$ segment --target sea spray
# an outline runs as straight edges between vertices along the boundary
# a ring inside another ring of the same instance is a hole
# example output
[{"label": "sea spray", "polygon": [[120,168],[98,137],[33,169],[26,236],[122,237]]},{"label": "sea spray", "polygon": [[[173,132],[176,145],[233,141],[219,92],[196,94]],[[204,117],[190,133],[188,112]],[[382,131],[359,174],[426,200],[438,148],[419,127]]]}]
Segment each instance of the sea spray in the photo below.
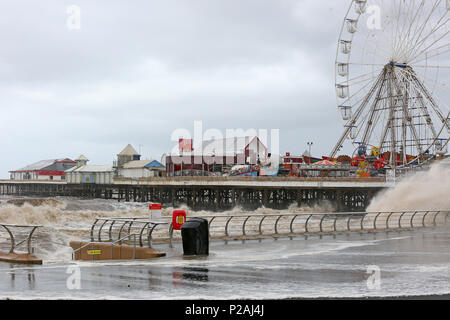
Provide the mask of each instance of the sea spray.
[{"label": "sea spray", "polygon": [[405,177],[392,188],[382,192],[373,199],[367,209],[368,212],[383,211],[417,211],[440,210],[450,210],[450,168],[449,161],[448,160],[435,164],[427,171],[418,172]]}]

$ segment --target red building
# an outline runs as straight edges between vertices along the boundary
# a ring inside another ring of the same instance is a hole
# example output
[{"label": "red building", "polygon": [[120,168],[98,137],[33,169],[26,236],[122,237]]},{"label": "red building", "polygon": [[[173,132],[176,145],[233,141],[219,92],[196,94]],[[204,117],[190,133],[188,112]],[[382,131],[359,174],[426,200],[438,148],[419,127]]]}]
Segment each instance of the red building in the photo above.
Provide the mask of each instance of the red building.
[{"label": "red building", "polygon": [[10,171],[10,178],[13,180],[65,180],[65,171],[75,166],[76,166],[76,162],[68,158],[60,159],[43,160],[27,166],[17,170]]}]

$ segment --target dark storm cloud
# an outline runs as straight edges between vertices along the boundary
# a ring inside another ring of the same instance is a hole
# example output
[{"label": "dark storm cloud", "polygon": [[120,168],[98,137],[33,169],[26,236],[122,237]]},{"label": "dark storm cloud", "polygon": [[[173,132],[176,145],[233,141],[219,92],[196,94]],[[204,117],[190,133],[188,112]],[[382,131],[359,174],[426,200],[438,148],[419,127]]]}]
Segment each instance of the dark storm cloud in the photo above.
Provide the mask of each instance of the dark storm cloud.
[{"label": "dark storm cloud", "polygon": [[[193,129],[193,120],[202,120],[205,129],[213,127],[224,131],[228,128],[279,128],[281,132],[281,151],[303,152],[307,141],[313,140],[318,154],[327,152],[342,128],[335,104],[333,81],[333,64],[338,31],[345,12],[346,1],[282,0],[249,0],[239,1],[209,0],[120,1],[80,0],[64,1],[56,0],[20,1],[0,4],[0,40],[2,45],[0,53],[0,85],[1,113],[0,126],[3,138],[0,142],[2,153],[8,154],[0,164],[0,177],[7,177],[7,171],[41,159],[66,156],[75,157],[82,153],[98,164],[107,163],[128,143],[141,146],[144,156],[158,158],[172,148],[171,133],[178,128]],[[68,6],[73,4],[81,8],[81,30],[71,30],[66,27]]]}]

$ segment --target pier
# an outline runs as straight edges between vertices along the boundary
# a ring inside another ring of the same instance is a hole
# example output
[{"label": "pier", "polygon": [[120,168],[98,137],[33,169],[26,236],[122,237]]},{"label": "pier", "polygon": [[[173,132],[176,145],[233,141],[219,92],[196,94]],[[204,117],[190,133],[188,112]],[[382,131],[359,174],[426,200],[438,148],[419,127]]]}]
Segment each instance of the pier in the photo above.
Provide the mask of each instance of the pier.
[{"label": "pier", "polygon": [[114,179],[114,184],[72,184],[64,182],[36,181],[22,181],[6,180],[0,181],[0,195],[49,197],[60,196],[76,197],[90,199],[114,199],[120,202],[157,202],[166,207],[188,206],[192,211],[200,210],[221,211],[239,207],[245,210],[254,210],[260,207],[275,209],[286,209],[292,205],[309,207],[326,203],[333,205],[337,211],[344,212],[364,211],[373,197],[381,190],[390,186],[383,178],[262,178],[254,179],[235,177],[180,177],[176,178]]}]

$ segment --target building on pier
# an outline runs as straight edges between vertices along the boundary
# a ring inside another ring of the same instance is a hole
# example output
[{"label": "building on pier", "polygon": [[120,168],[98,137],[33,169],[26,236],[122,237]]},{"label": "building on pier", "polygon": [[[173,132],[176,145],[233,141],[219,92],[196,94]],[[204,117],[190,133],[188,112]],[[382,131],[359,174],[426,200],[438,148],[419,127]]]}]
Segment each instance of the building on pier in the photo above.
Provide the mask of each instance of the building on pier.
[{"label": "building on pier", "polygon": [[65,180],[65,171],[75,166],[77,162],[67,158],[58,159],[44,160],[34,163],[20,169],[16,170],[10,171],[10,176],[11,180]]},{"label": "building on pier", "polygon": [[75,160],[77,164],[76,166],[72,168],[65,171],[67,183],[76,184],[113,184],[114,171],[112,166],[104,165],[87,165],[88,159],[82,155]]},{"label": "building on pier", "polygon": [[118,169],[123,168],[124,165],[129,162],[134,161],[139,161],[141,157],[141,156],[134,148],[131,144],[129,144],[118,154],[117,155],[117,161],[114,162],[114,167]]},{"label": "building on pier", "polygon": [[136,179],[140,178],[159,177],[165,175],[165,166],[160,163],[159,161],[155,160],[136,160],[125,163],[121,168],[118,168],[118,178],[129,178]]},{"label": "building on pier", "polygon": [[192,141],[189,142],[190,149],[186,151],[186,146],[185,139],[180,139],[180,143],[179,154],[173,154],[166,157],[166,172],[167,176],[193,176],[222,175],[236,165],[252,165],[265,164],[268,160],[269,156],[267,147],[261,141],[257,136],[251,137],[236,137],[224,139],[208,140],[203,141],[200,145],[201,150],[194,150]]}]

